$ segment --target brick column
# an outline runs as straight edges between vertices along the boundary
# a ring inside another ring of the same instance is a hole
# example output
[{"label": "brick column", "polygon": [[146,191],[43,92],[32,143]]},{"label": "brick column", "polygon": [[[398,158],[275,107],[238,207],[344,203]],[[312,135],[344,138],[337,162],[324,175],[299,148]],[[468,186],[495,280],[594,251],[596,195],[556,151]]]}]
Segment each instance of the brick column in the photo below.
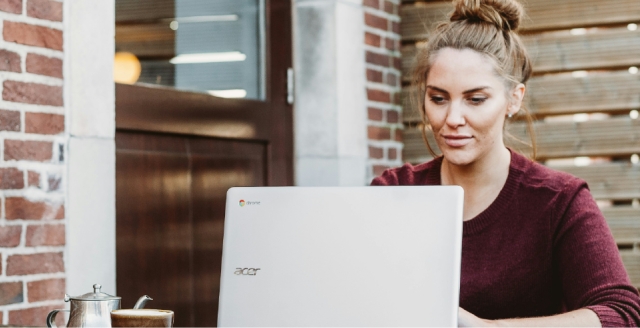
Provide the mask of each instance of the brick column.
[{"label": "brick column", "polygon": [[369,152],[368,169],[368,181],[379,175],[387,168],[402,165],[401,155],[403,146],[401,136],[402,123],[401,118],[402,109],[400,96],[401,92],[401,69],[399,0],[363,0],[365,31],[365,45],[367,104],[368,120],[368,148]]},{"label": "brick column", "polygon": [[0,5],[0,16],[2,20],[2,39],[0,43],[0,78],[2,82],[0,108],[0,144],[2,156],[0,163],[0,198],[2,202],[2,210],[0,218],[0,252],[1,256],[0,291],[0,322],[5,325],[44,326],[46,315],[51,309],[66,307],[62,300],[65,289],[65,258],[66,150],[67,146],[63,89],[63,5],[62,1],[40,0],[1,0]]}]

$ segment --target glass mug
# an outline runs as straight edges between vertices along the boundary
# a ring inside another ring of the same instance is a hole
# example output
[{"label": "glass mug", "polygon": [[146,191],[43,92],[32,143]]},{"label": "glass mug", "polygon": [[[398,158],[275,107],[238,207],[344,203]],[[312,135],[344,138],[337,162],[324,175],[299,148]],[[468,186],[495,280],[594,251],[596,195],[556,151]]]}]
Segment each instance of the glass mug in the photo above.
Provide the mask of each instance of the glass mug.
[{"label": "glass mug", "polygon": [[115,310],[111,312],[111,327],[173,327],[174,319],[174,312],[169,310],[147,309],[122,309],[120,310]]}]

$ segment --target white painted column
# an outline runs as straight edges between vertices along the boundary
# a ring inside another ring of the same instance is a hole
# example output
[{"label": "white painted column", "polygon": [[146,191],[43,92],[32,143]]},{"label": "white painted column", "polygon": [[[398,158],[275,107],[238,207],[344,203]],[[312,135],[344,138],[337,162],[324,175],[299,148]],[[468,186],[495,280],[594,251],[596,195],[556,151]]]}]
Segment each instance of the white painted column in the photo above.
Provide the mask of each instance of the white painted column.
[{"label": "white painted column", "polygon": [[93,283],[102,283],[104,292],[116,295],[115,218],[115,89],[113,75],[115,20],[115,0],[88,1],[84,0],[64,0],[64,39],[65,104],[67,135],[67,152],[66,156],[68,184],[66,247],[67,292],[73,296],[92,291]]},{"label": "white painted column", "polygon": [[294,63],[296,83],[294,123],[295,147],[295,170],[296,186],[361,186],[366,184],[367,152],[367,131],[364,44],[364,15],[361,0],[293,0],[294,12]]}]

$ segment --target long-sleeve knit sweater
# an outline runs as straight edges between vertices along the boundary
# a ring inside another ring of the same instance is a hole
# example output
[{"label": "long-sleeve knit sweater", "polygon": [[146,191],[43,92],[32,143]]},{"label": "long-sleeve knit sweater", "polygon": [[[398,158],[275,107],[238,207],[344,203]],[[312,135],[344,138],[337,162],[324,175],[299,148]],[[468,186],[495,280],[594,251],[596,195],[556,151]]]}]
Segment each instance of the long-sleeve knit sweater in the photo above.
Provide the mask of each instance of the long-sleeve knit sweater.
[{"label": "long-sleeve knit sweater", "polygon": [[[494,202],[480,214],[463,224],[460,306],[478,317],[486,319],[521,318],[553,315],[587,307],[597,314],[603,326],[640,326],[640,300],[637,289],[632,286],[621,260],[617,247],[605,220],[591,195],[585,182],[568,174],[552,170],[512,151],[512,155],[508,178]],[[373,181],[371,185],[441,185],[440,173],[442,157],[429,162],[415,166],[407,164],[401,167],[387,170]]]}]

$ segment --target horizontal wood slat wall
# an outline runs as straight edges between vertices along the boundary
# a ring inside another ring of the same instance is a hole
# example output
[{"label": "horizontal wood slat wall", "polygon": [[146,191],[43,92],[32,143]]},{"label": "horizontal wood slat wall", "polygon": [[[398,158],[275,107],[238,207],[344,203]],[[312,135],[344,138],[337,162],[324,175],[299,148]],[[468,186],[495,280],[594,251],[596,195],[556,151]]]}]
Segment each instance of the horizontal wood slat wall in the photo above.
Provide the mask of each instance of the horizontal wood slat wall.
[{"label": "horizontal wood slat wall", "polygon": [[528,84],[527,108],[534,114],[542,116],[597,112],[614,113],[627,112],[631,110],[640,108],[640,75],[634,75],[625,70],[623,71],[613,71],[591,74],[585,77],[575,78],[569,74],[557,74],[541,76],[532,78]]},{"label": "horizontal wood slat wall", "polygon": [[[576,122],[535,122],[535,129],[537,137],[538,149],[537,156],[539,160],[584,156],[609,156],[628,155],[640,153],[640,120],[634,120],[627,118],[617,118],[598,121]],[[404,151],[405,161],[415,163],[422,162],[431,158],[423,141],[419,127],[408,127],[404,133],[405,146]],[[507,130],[514,138],[506,138],[507,145],[524,153],[528,151],[526,147],[513,139],[526,142],[530,139],[524,122],[517,122],[507,125]],[[435,147],[435,142],[429,130],[430,144]]]},{"label": "horizontal wood slat wall", "polygon": [[401,32],[403,41],[418,41],[428,39],[428,34],[441,22],[447,19],[448,14],[452,11],[453,7],[449,1],[444,2],[420,3],[403,5],[401,9]]},{"label": "horizontal wood slat wall", "polygon": [[640,281],[640,253],[632,252],[628,252],[624,251],[626,252],[621,252],[621,257],[628,274],[632,283],[634,283],[637,288]]},{"label": "horizontal wood slat wall", "polygon": [[[522,38],[533,61],[535,73],[563,71],[625,67],[640,65],[640,30],[630,31],[626,28],[613,28],[580,35],[572,35],[567,31],[555,33],[548,33],[525,35]],[[416,44],[410,44],[402,46],[402,68],[404,81],[410,81],[416,52]]]},{"label": "horizontal wood slat wall", "polygon": [[[617,118],[598,121],[578,122],[536,122],[535,129],[537,134],[538,150],[538,160],[553,158],[559,158],[585,156],[608,156],[629,155],[640,152],[640,120],[634,120],[627,118]],[[507,130],[514,136],[520,140],[529,140],[525,122],[509,124]],[[511,143],[516,149],[518,144]]]},{"label": "horizontal wood slat wall", "polygon": [[634,208],[630,206],[619,206],[615,207],[604,208],[602,211],[613,234],[615,240],[620,244],[630,244],[637,243],[640,239],[640,208]]},{"label": "horizontal wood slat wall", "polygon": [[625,27],[621,28],[602,29],[582,35],[572,35],[568,32],[560,33],[548,33],[525,35],[523,39],[534,63],[534,69],[537,73],[572,70],[597,69],[636,65],[640,63],[640,31],[631,31]]},{"label": "horizontal wood slat wall", "polygon": [[[573,157],[605,157],[596,164],[585,166],[565,165],[552,167],[584,179],[589,185],[592,195],[598,200],[615,240],[621,248],[621,256],[634,285],[640,288],[640,169],[640,163],[634,164],[630,161],[631,154],[640,154],[640,119],[630,117],[630,112],[640,109],[640,76],[631,66],[640,67],[640,29],[627,28],[627,24],[640,22],[640,0],[528,0],[525,5],[528,18],[522,23],[521,36],[533,61],[534,75],[527,84],[526,106],[537,120],[535,126],[538,144],[538,160],[567,159],[571,162]],[[402,0],[402,61],[404,141],[404,162],[420,163],[432,160],[422,139],[419,114],[410,101],[410,83],[417,47],[426,45],[430,32],[438,23],[447,20],[452,8],[451,1],[428,1]],[[518,140],[529,141],[525,122],[516,120],[507,124],[506,130],[515,138],[506,138],[507,145],[526,154],[530,153],[530,148]],[[597,119],[582,122],[569,115],[603,113]],[[437,149],[433,136],[430,131],[426,134],[431,145]],[[606,163],[607,156],[616,160]],[[573,28],[585,28],[581,30],[569,31]]]},{"label": "horizontal wood slat wall", "polygon": [[[640,198],[640,184],[636,183],[640,180],[640,166],[627,163],[608,163],[581,167],[572,166],[562,167],[552,167],[555,169],[566,172],[584,179],[588,184],[593,197],[597,199],[624,200],[628,200]],[[632,213],[640,214],[640,209],[634,209],[635,211],[626,214]],[[640,227],[640,220],[637,220],[638,227]]]},{"label": "horizontal wood slat wall", "polygon": [[[585,77],[575,78],[570,74],[557,74],[540,76],[532,78],[527,85],[526,106],[532,114],[541,117],[552,115],[558,115],[582,113],[592,113],[597,112],[615,114],[627,113],[632,110],[640,108],[640,74],[630,74],[626,71],[609,71],[601,73],[591,74]],[[410,102],[412,97],[409,86],[403,89],[404,109],[404,121],[408,123],[421,121],[419,114]]]},{"label": "horizontal wood slat wall", "polygon": [[[536,0],[527,2],[526,9],[528,17],[522,24],[521,31],[528,32],[547,30],[565,29],[579,27],[603,26],[631,22],[640,21],[640,1],[632,0]],[[407,4],[403,5],[401,13],[403,41],[415,41],[427,39],[430,31],[440,22],[448,19],[448,15],[453,9],[450,1],[434,2]]]}]

